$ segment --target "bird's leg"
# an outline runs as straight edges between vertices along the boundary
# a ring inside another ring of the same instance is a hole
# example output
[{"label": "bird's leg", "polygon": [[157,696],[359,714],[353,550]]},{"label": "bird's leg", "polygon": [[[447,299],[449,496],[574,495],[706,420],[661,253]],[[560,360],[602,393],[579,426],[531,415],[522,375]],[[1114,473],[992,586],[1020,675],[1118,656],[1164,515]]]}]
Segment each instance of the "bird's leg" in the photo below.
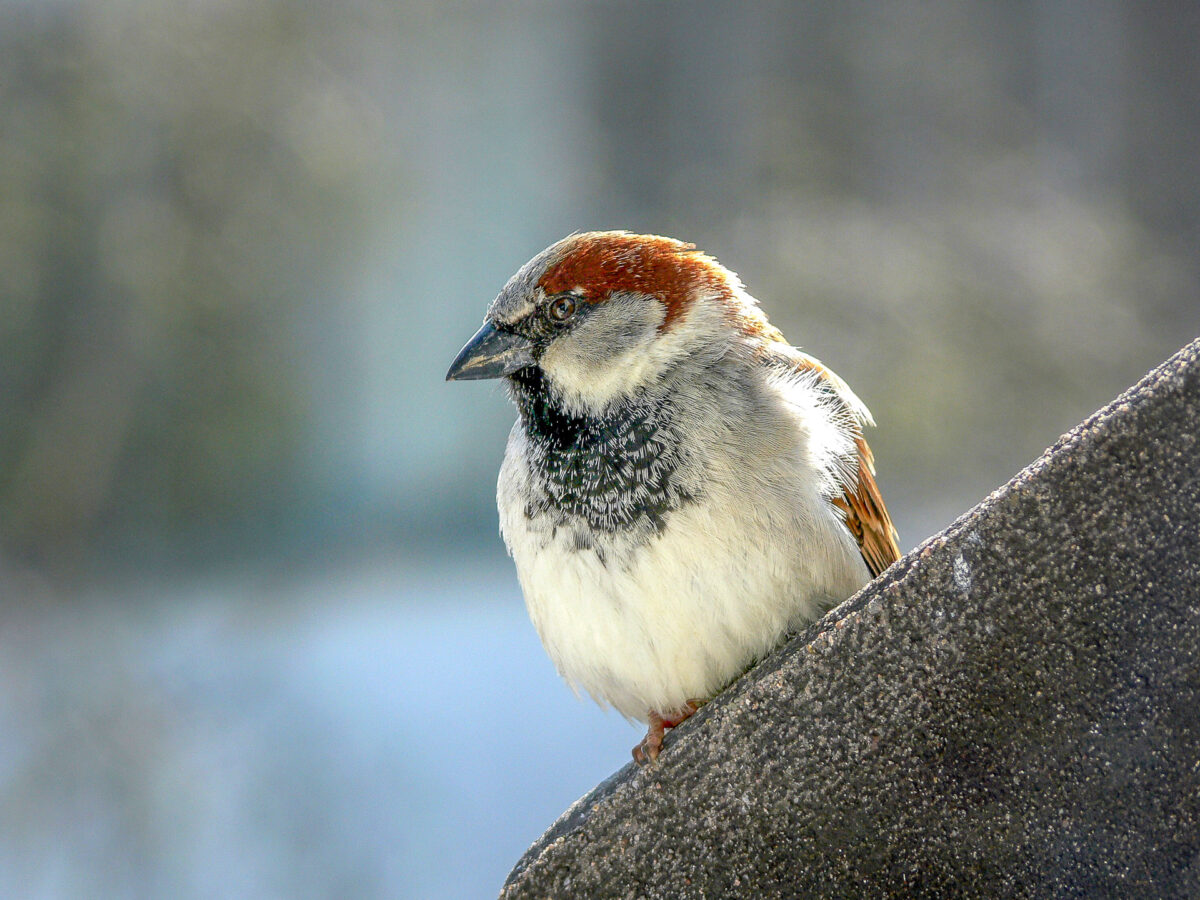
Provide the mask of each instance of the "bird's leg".
[{"label": "bird's leg", "polygon": [[650,711],[648,715],[649,727],[646,735],[638,745],[633,748],[632,753],[635,762],[640,765],[656,761],[661,750],[664,737],[665,730],[677,726],[696,712],[700,705],[695,701],[688,701],[680,713],[670,717],[665,717],[654,711]]},{"label": "bird's leg", "polygon": [[671,718],[663,718],[662,721],[665,728],[672,728],[677,726],[698,711],[700,703],[694,700],[690,700],[685,703],[683,710],[678,714]]},{"label": "bird's leg", "polygon": [[640,766],[656,760],[661,749],[665,728],[665,721],[656,713],[652,711],[648,715],[649,725],[647,733],[640,743],[633,748],[632,755],[635,762]]}]

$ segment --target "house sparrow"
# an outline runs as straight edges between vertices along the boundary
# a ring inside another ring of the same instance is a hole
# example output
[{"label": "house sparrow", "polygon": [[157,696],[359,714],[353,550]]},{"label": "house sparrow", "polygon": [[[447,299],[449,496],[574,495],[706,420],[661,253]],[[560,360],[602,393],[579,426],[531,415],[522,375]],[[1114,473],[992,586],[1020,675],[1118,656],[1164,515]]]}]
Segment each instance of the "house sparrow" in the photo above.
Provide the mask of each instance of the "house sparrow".
[{"label": "house sparrow", "polygon": [[484,324],[453,361],[446,380],[504,378],[520,415],[510,434],[497,488],[501,530],[518,572],[531,619],[558,671],[574,687],[650,727],[633,754],[639,763],[658,758],[665,728],[674,727],[791,632],[848,597],[899,557],[896,535],[874,479],[872,455],[861,433],[871,414],[843,381],[818,361],[787,344],[734,274],[695,246],[665,237],[615,231],[573,234],[537,254],[512,277],[488,309]]}]

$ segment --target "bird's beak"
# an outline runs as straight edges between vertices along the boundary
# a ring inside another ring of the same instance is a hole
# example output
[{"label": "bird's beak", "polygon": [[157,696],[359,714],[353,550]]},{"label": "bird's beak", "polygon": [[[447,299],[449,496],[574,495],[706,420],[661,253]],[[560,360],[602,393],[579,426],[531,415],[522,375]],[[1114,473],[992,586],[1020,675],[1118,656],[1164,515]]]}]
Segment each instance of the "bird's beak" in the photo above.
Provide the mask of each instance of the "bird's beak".
[{"label": "bird's beak", "polygon": [[532,343],[528,339],[510,331],[502,330],[487,321],[460,351],[447,372],[446,380],[468,380],[498,378],[535,364]]}]

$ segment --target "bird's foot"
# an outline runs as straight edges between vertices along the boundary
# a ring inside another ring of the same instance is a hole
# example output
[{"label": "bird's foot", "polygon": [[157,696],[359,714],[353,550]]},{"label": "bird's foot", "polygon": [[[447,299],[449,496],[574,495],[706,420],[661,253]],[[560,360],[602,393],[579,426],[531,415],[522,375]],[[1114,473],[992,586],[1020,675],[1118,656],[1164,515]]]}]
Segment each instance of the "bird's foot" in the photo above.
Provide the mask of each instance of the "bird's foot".
[{"label": "bird's foot", "polygon": [[656,761],[661,751],[665,730],[677,726],[696,712],[700,706],[697,701],[688,701],[680,712],[670,717],[665,717],[651,710],[648,715],[649,723],[647,734],[639,744],[633,748],[632,753],[633,759],[639,766]]}]

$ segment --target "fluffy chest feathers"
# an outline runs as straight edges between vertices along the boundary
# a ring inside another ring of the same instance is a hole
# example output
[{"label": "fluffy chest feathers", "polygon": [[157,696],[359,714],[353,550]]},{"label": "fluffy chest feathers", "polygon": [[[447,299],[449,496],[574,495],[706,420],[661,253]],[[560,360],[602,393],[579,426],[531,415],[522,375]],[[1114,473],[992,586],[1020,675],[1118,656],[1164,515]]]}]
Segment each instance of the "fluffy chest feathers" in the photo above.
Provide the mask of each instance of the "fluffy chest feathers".
[{"label": "fluffy chest feathers", "polygon": [[630,717],[644,719],[650,710],[666,713],[707,698],[778,642],[782,635],[858,589],[869,577],[855,541],[829,499],[841,448],[830,446],[836,431],[817,388],[801,380],[778,380],[765,368],[737,358],[677,372],[658,393],[617,402],[597,417],[572,416],[557,408],[536,379],[513,385],[521,415],[511,434],[498,488],[502,532],[517,567],[531,617],[559,671],[573,684]]},{"label": "fluffy chest feathers", "polygon": [[695,468],[677,424],[673,403],[640,397],[616,404],[598,417],[572,416],[551,404],[538,377],[530,375],[515,387],[521,419],[517,426],[525,437],[523,455],[528,476],[524,514],[530,520],[569,530],[576,537],[577,550],[592,549],[603,557],[603,547],[590,539],[590,535],[623,535],[644,540],[664,527],[671,512],[695,499],[695,488],[685,484],[690,470]]}]

